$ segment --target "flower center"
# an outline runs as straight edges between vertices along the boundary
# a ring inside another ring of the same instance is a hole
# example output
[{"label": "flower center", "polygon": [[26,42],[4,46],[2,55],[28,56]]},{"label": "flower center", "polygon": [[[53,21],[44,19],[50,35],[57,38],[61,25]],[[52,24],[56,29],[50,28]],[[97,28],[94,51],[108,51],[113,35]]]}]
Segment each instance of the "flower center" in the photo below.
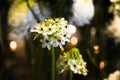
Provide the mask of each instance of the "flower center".
[{"label": "flower center", "polygon": [[63,36],[66,37],[66,34]]},{"label": "flower center", "polygon": [[76,68],[76,67],[75,63],[73,66]]},{"label": "flower center", "polygon": [[53,29],[49,28],[49,32],[50,31]]},{"label": "flower center", "polygon": [[41,28],[41,31],[43,31],[43,28]]},{"label": "flower center", "polygon": [[65,59],[65,64],[67,64],[67,61]]},{"label": "flower center", "polygon": [[65,26],[66,29],[68,26]]},{"label": "flower center", "polygon": [[59,42],[61,42],[60,38],[58,41]]},{"label": "flower center", "polygon": [[46,40],[46,43],[50,42],[48,41],[50,40]]}]

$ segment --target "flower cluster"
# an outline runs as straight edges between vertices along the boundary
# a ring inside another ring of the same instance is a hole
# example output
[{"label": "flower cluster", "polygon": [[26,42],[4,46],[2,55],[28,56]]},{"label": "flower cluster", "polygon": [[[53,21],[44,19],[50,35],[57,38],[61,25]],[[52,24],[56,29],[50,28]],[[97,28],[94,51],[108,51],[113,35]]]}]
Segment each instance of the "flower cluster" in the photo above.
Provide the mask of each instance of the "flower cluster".
[{"label": "flower cluster", "polygon": [[57,63],[56,61],[57,66],[55,67],[57,67],[57,71],[60,73],[64,72],[65,70],[69,70],[74,71],[72,72],[76,74],[76,73],[80,74],[87,75],[86,62],[85,63],[81,55],[80,54],[79,49],[75,48],[72,49],[68,52],[64,53],[64,54],[59,56]]},{"label": "flower cluster", "polygon": [[70,27],[71,29],[70,24],[69,26],[67,20],[63,19],[65,18],[59,18],[51,19],[53,18],[49,19],[48,19],[43,22],[41,22],[37,24],[32,28],[34,29],[31,29],[31,32],[36,32],[38,37],[40,37],[40,42],[42,43],[42,47],[44,48],[47,47],[50,51],[50,46],[53,45],[53,47],[58,47],[58,45],[61,49],[62,45],[65,45],[65,42],[69,42],[69,37],[70,39],[72,32],[71,34]]}]

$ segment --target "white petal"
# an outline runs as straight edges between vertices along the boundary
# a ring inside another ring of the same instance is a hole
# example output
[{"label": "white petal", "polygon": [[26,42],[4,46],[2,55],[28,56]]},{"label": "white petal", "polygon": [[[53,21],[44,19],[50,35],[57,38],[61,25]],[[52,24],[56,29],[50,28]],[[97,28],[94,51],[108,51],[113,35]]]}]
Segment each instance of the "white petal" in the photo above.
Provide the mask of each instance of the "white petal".
[{"label": "white petal", "polygon": [[54,48],[55,47],[59,46],[58,45],[57,41],[56,43],[53,43]]},{"label": "white petal", "polygon": [[50,45],[47,44],[47,47],[49,51],[50,49]]},{"label": "white petal", "polygon": [[62,48],[62,46],[63,45],[59,44],[59,47]]},{"label": "white petal", "polygon": [[63,73],[64,71],[64,69],[63,69],[58,73]]},{"label": "white petal", "polygon": [[42,48],[44,48],[48,45],[45,43],[44,43],[42,44]]}]

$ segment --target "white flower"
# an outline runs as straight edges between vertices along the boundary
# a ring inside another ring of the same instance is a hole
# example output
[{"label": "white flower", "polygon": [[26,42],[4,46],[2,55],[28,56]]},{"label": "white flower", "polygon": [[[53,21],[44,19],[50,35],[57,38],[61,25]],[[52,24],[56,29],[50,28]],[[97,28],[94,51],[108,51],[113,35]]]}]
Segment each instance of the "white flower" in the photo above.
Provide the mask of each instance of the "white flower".
[{"label": "white flower", "polygon": [[34,28],[30,30],[32,31],[30,32],[36,32],[41,34],[42,33],[43,33],[44,26],[40,25],[41,24],[36,24]]},{"label": "white flower", "polygon": [[76,75],[76,73],[80,74],[87,75],[87,69],[85,68],[86,64],[85,61],[84,63],[82,59],[82,61],[73,59],[72,58],[69,62],[70,68]]},{"label": "white flower", "polygon": [[71,49],[69,52],[67,52],[62,55],[61,54],[57,61],[57,71],[60,73],[64,72],[66,70],[71,70],[73,73],[78,74],[83,74],[85,77],[87,75],[86,62],[84,62],[81,55],[80,54],[78,49],[76,48]]},{"label": "white flower", "polygon": [[67,22],[68,21],[63,18],[57,18],[53,19],[48,19],[35,25],[31,30],[31,32],[34,32],[38,34],[36,35],[40,34],[39,35],[38,37],[42,38],[40,40],[40,42],[44,43],[42,45],[43,48],[48,47],[46,48],[50,49],[50,46],[53,45],[53,47],[58,47],[59,45],[60,49],[64,44],[65,46],[65,42],[69,42],[69,38],[70,38],[72,34],[73,33],[69,32],[69,27],[67,23]]},{"label": "white flower", "polygon": [[93,18],[94,14],[94,8],[93,1],[91,0],[72,0],[74,1],[73,4],[72,9],[73,17],[70,18],[70,23],[74,24],[75,22],[75,25],[79,26],[83,26],[85,24],[89,24],[91,19]]},{"label": "white flower", "polygon": [[[68,69],[69,65],[68,64],[68,58],[69,60],[68,56],[62,56],[60,55],[56,63],[57,65],[56,64],[57,70],[58,71],[60,72],[58,73],[63,73],[64,71]],[[64,54],[66,54],[65,52]]]},{"label": "white flower", "polygon": [[44,49],[46,47],[50,50],[51,43],[49,39],[42,39],[39,41],[43,43],[42,46]]},{"label": "white flower", "polygon": [[65,45],[65,41],[64,41],[59,37],[55,37],[57,38],[53,38],[53,46],[55,47],[59,46],[61,49],[63,44],[64,45]]},{"label": "white flower", "polygon": [[76,60],[72,59],[74,60],[70,60],[69,62],[70,68],[74,73],[78,73],[78,69]]}]

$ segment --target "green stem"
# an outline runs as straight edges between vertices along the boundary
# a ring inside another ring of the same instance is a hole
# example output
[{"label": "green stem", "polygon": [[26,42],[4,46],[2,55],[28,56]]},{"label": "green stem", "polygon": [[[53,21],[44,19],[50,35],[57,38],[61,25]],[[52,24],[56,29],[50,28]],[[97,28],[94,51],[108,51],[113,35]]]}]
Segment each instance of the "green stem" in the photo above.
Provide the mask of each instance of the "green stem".
[{"label": "green stem", "polygon": [[72,80],[73,75],[71,69],[69,72],[69,80]]},{"label": "green stem", "polygon": [[51,44],[51,56],[52,54],[51,61],[51,80],[55,80],[55,56],[54,52],[54,48]]}]

